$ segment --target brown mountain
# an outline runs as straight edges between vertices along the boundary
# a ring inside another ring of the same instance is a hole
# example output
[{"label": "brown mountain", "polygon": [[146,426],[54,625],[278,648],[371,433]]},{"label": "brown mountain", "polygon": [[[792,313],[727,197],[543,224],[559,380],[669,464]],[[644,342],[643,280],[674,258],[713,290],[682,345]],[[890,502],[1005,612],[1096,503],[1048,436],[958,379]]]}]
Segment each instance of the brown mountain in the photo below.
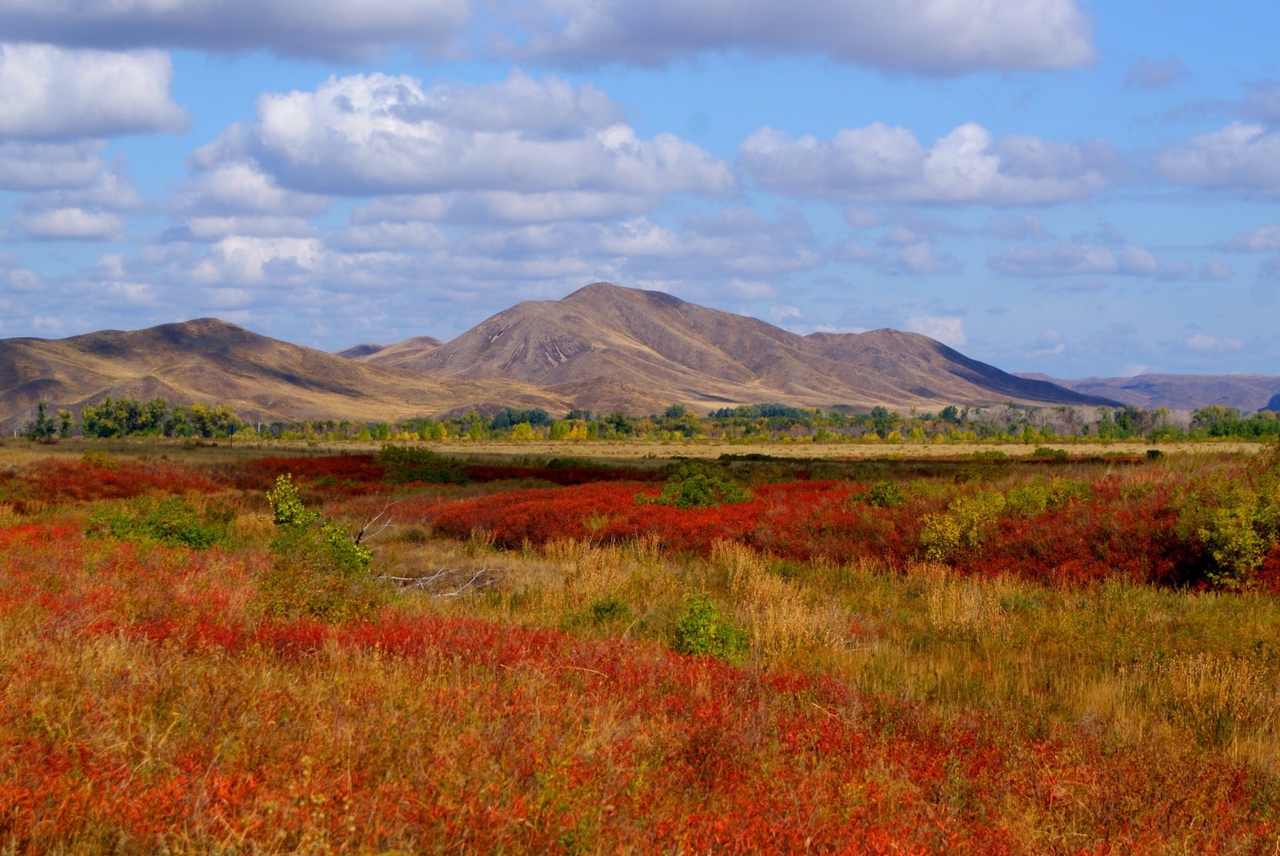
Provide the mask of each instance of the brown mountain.
[{"label": "brown mountain", "polygon": [[1005,402],[1082,405],[1116,403],[1112,399],[1077,393],[1044,381],[1023,379],[969,358],[929,337],[885,329],[859,334],[815,334],[804,337],[754,319],[691,304],[667,294],[594,283],[558,301],[526,302],[502,311],[446,344],[415,347],[409,341],[354,358],[361,363],[415,371],[434,378],[505,379],[531,384],[588,409],[650,412],[675,402],[703,409],[743,403],[776,402],[821,407],[885,405],[928,408],[948,404],[993,405]]},{"label": "brown mountain", "polygon": [[504,406],[539,407],[560,411],[570,406],[567,400],[512,381],[430,377],[392,368],[362,364],[324,352],[275,340],[213,318],[126,332],[104,331],[58,340],[26,338],[0,340],[0,431],[11,433],[31,419],[39,400],[75,411],[108,395],[145,399],[161,396],[176,404],[198,401],[231,405],[245,421],[320,419],[378,420],[440,414],[477,405],[492,411]]},{"label": "brown mountain", "polygon": [[428,336],[418,336],[403,341],[394,345],[364,343],[336,352],[336,356],[351,359],[358,359],[371,356],[392,349],[393,353],[397,349],[411,349],[415,351],[425,352],[440,346],[442,342],[438,339]]},{"label": "brown mountain", "polygon": [[58,340],[28,338],[0,340],[0,431],[11,432],[32,419],[38,401],[75,412],[107,395],[230,404],[245,421],[336,419],[373,420],[460,414],[473,408],[492,413],[503,407],[544,408],[556,415],[574,408],[649,414],[676,402],[702,410],[728,405],[773,402],[810,406],[875,406],[934,408],[946,404],[990,405],[1011,401],[1040,404],[1116,403],[1037,380],[1019,378],[969,358],[925,336],[886,330],[857,334],[799,336],[760,321],[691,304],[669,295],[596,283],[557,301],[522,303],[491,318],[446,344],[425,336],[390,345],[363,345],[343,352],[348,358],[275,340],[211,318],[129,332],[105,331]]},{"label": "brown mountain", "polygon": [[1147,409],[1165,407],[1174,410],[1192,410],[1214,405],[1233,407],[1246,412],[1280,407],[1280,377],[1256,375],[1190,375],[1153,373],[1124,378],[1107,378],[1091,377],[1074,380],[1062,380],[1039,374],[1025,374],[1019,376],[1047,381],[1083,393],[1110,398]]}]

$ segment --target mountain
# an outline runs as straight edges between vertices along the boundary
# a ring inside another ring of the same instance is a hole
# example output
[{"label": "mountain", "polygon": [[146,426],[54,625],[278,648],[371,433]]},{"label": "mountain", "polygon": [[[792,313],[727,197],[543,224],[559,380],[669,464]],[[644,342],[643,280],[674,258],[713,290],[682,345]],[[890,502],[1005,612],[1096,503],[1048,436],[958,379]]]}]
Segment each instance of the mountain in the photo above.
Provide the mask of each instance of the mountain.
[{"label": "mountain", "polygon": [[1041,374],[1021,374],[1025,378],[1047,381],[1082,393],[1110,398],[1147,409],[1165,407],[1171,410],[1192,410],[1214,405],[1237,408],[1243,412],[1280,408],[1280,377],[1255,375],[1189,375],[1152,373],[1125,378],[1105,378],[1091,377],[1074,380],[1057,379]]},{"label": "mountain", "polygon": [[143,399],[162,397],[173,403],[229,403],[245,421],[324,419],[376,420],[431,415],[478,406],[494,410],[507,406],[564,410],[570,402],[521,384],[499,380],[437,379],[392,368],[362,364],[331,354],[265,337],[215,319],[203,319],[128,332],[104,331],[58,340],[23,338],[0,340],[0,431],[10,433],[31,419],[39,400],[74,411],[107,395]]},{"label": "mountain", "polygon": [[1095,405],[1116,403],[1113,399],[1074,392],[1044,381],[1020,378],[972,359],[926,336],[885,329],[859,334],[794,334],[759,320],[695,305],[666,294],[595,282],[558,301],[523,302],[492,317],[447,343],[414,346],[412,340],[353,357],[357,362],[414,371],[433,378],[504,379],[530,384],[574,401],[578,407],[604,411],[617,408],[648,413],[676,402],[702,409],[747,403],[776,402],[820,407],[885,405],[930,408],[951,403],[988,406],[1003,403]]},{"label": "mountain", "polygon": [[1035,379],[1020,378],[970,358],[925,336],[885,329],[859,334],[796,335],[758,320],[698,306],[666,294],[595,283],[557,301],[518,303],[447,343],[423,335],[392,345],[360,345],[334,355],[276,340],[212,318],[131,331],[104,331],[58,340],[27,338],[0,340],[0,432],[11,433],[33,418],[38,400],[74,412],[107,396],[228,404],[247,422],[314,419],[393,420],[416,416],[450,416],[476,409],[489,414],[507,406],[562,414],[572,409],[652,414],[676,402],[701,411],[740,404],[774,402],[798,405],[936,409],[947,404],[986,406],[1007,402],[1081,405],[1118,403]]},{"label": "mountain", "polygon": [[371,356],[392,349],[393,353],[397,349],[410,349],[416,352],[420,351],[425,352],[440,346],[442,342],[438,339],[428,336],[417,336],[393,345],[374,344],[364,343],[336,352],[336,356],[351,359],[358,359]]}]

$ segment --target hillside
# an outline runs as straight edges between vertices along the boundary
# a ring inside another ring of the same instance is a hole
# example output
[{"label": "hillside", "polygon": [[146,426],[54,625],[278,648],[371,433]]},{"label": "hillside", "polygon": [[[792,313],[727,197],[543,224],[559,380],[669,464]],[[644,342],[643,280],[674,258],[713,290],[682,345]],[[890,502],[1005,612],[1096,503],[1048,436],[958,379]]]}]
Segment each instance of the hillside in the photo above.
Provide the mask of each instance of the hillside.
[{"label": "hillside", "polygon": [[365,421],[459,414],[473,408],[492,413],[503,407],[542,408],[559,415],[572,409],[653,413],[675,402],[701,410],[748,403],[775,402],[806,406],[934,408],[948,404],[992,405],[1010,401],[1032,404],[1102,404],[1110,400],[1011,375],[920,335],[887,330],[856,334],[795,335],[765,322],[688,303],[670,295],[596,283],[557,301],[524,302],[496,315],[447,343],[423,335],[391,345],[360,345],[334,355],[272,339],[211,318],[129,332],[104,331],[58,340],[27,338],[0,340],[0,431],[11,433],[32,418],[38,400],[74,411],[107,395],[230,404],[248,422],[334,418]]},{"label": "hillside", "polygon": [[1044,380],[1082,393],[1110,398],[1147,409],[1165,407],[1171,410],[1192,410],[1214,405],[1239,408],[1242,412],[1280,408],[1280,377],[1256,375],[1189,375],[1152,373],[1123,378],[1108,378],[1090,377],[1073,380],[1056,379],[1042,374],[1022,374],[1023,378]]},{"label": "hillside", "polygon": [[946,404],[994,405],[1006,402],[1085,405],[1115,403],[1109,398],[1079,393],[1043,381],[1021,378],[969,358],[927,336],[884,329],[866,333],[797,335],[759,320],[695,305],[666,294],[596,282],[557,301],[524,302],[494,316],[445,344],[412,345],[413,340],[354,357],[358,362],[410,370],[435,378],[504,379],[530,384],[574,400],[577,406],[603,410],[632,403],[623,409],[649,411],[675,401],[700,408],[769,401],[811,406],[859,406],[934,407]]},{"label": "hillside", "polygon": [[398,369],[362,364],[320,351],[265,337],[215,319],[201,319],[128,332],[104,331],[58,340],[27,338],[0,340],[0,431],[11,433],[30,419],[39,400],[75,411],[108,395],[145,399],[162,396],[173,403],[229,403],[246,422],[324,418],[366,420],[432,415],[476,405],[492,409],[504,406],[565,408],[567,401],[509,381],[428,378]]}]

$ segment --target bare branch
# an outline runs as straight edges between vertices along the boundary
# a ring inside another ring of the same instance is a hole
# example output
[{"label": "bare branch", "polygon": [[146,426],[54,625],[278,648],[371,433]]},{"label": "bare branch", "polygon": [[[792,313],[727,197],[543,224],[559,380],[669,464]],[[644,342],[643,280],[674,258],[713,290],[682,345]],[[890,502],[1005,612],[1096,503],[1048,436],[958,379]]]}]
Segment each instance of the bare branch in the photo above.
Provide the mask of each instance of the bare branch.
[{"label": "bare branch", "polygon": [[[401,577],[386,575],[376,578],[397,583],[403,587],[424,590],[454,586],[451,590],[432,592],[432,598],[459,597],[468,590],[480,590],[496,584],[493,574],[507,569],[484,566],[479,569],[470,571],[456,568],[439,568],[433,573],[418,577]],[[470,577],[460,584],[456,581],[469,573]]]},{"label": "bare branch", "polygon": [[[370,520],[366,521],[362,526],[354,538],[354,542],[357,546],[361,544],[371,526],[377,523],[399,500],[388,500],[382,511]],[[393,518],[389,518],[375,531],[367,535],[371,539],[378,536],[388,528],[395,523]]]}]

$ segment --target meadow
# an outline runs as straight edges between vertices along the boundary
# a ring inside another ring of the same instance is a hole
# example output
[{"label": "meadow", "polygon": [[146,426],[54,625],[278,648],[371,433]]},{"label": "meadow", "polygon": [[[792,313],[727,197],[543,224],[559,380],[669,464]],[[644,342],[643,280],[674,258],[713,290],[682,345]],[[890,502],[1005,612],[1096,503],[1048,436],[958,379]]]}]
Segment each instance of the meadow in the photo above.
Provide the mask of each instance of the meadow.
[{"label": "meadow", "polygon": [[1136,449],[951,450],[950,455],[796,457],[789,447],[643,447],[643,453],[567,457],[565,447],[430,454],[422,445],[371,447],[7,441],[0,449],[0,853],[711,853],[738,852],[1054,854],[1276,853],[1280,833],[1280,450],[1194,445],[1165,454]]}]

